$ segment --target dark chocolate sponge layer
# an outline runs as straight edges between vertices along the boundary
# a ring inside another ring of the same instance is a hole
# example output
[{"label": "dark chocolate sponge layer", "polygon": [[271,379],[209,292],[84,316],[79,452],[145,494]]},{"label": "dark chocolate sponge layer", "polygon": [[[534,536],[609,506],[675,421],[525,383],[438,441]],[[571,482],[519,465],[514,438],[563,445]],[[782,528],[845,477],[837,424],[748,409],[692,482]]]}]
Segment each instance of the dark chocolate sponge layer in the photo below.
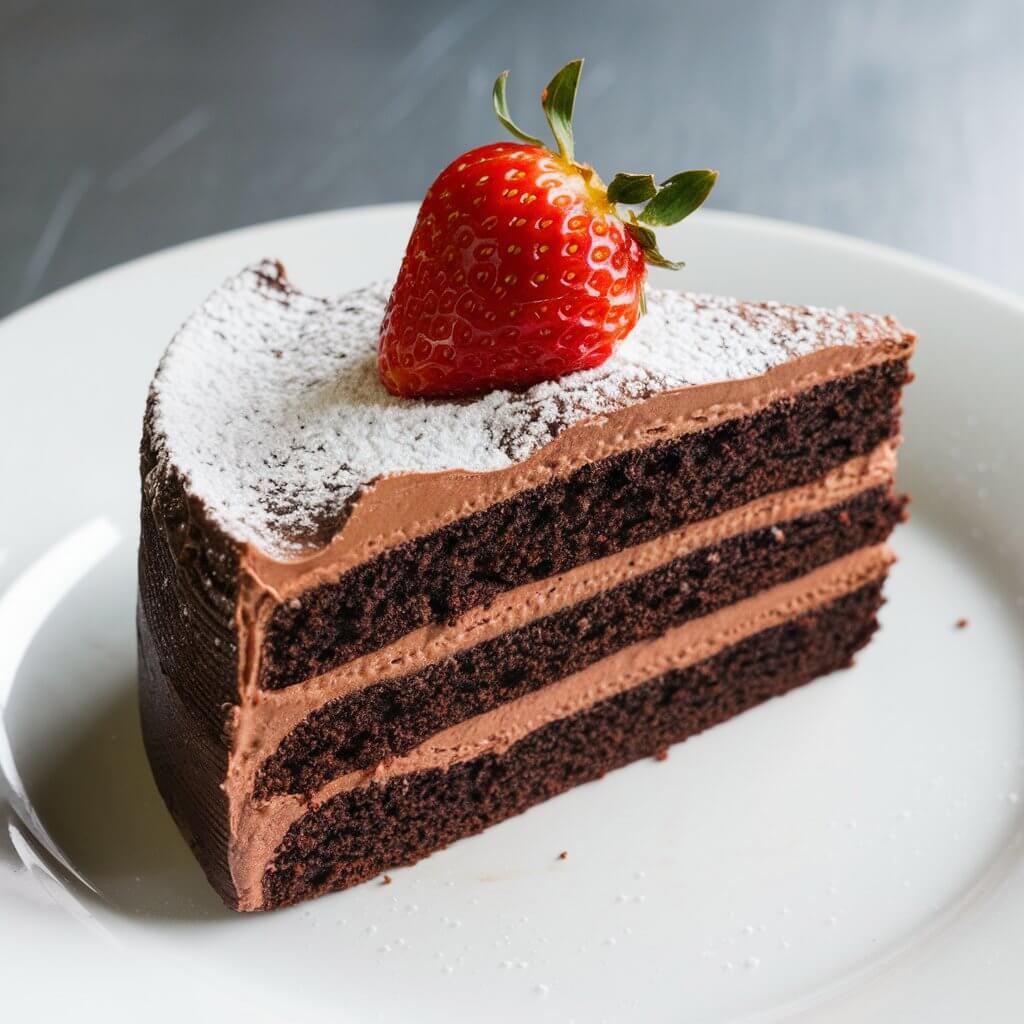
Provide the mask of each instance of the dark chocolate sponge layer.
[{"label": "dark chocolate sponge layer", "polygon": [[410,674],[390,679],[329,702],[314,712],[287,737],[259,771],[255,795],[259,800],[280,792],[309,793],[342,772],[371,766],[389,757],[404,754],[435,733],[547,685],[621,649],[787,581],[861,548],[884,541],[902,514],[905,503],[880,486],[824,510],[772,527],[748,532],[684,556],[652,572]]},{"label": "dark chocolate sponge layer", "polygon": [[264,641],[260,680],[267,689],[289,686],[380,647],[429,622],[443,622],[518,585],[549,576],[739,506],[764,495],[811,482],[851,458],[866,454],[898,432],[900,391],[907,378],[906,362],[896,359],[775,402],[762,411],[638,450],[629,451],[582,467],[563,480],[528,491],[391,550],[304,595],[298,608],[281,605],[273,614]]},{"label": "dark chocolate sponge layer", "polygon": [[264,909],[275,908],[362,882],[389,868],[412,863],[462,837],[476,833],[572,787],[662,749],[830,671],[849,664],[855,652],[867,642],[877,626],[876,613],[882,601],[880,581],[864,587],[821,608],[753,636],[696,665],[664,675],[570,717],[537,729],[501,755],[489,753],[449,768],[416,773],[340,794],[300,818],[289,830],[263,879]]}]

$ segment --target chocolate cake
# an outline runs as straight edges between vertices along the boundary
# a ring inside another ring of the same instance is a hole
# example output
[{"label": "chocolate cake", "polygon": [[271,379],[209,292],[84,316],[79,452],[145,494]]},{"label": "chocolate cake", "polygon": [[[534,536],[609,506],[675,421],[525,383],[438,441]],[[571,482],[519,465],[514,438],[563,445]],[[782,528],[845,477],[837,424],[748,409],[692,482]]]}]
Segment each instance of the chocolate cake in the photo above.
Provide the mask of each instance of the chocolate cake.
[{"label": "chocolate cake", "polygon": [[914,336],[886,317],[649,290],[646,315],[606,364],[524,390],[456,400],[409,400],[387,395],[376,374],[377,337],[390,287],[370,286],[332,300],[295,290],[277,263],[246,270],[216,291],[175,336],[153,380],[144,423],[138,622],[143,735],[159,788],[217,892],[239,911],[275,908],[366,880],[684,738],[848,663],[873,633],[891,553],[884,541],[905,510],[892,487],[901,398]]}]

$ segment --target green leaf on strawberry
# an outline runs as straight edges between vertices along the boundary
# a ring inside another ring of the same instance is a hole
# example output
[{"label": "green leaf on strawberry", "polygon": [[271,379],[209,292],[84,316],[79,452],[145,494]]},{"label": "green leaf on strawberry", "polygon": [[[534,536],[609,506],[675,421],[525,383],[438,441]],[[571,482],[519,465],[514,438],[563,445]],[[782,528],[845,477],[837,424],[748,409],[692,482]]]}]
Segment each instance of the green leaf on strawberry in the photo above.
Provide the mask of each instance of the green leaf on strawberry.
[{"label": "green leaf on strawberry", "polygon": [[681,262],[671,261],[662,255],[658,247],[655,233],[650,229],[640,224],[635,215],[631,215],[631,219],[627,226],[627,228],[640,245],[644,252],[646,263],[670,270],[680,270],[685,264]]},{"label": "green leaf on strawberry", "polygon": [[657,192],[657,187],[654,176],[650,174],[636,174],[619,172],[610,182],[607,189],[607,197],[610,202],[629,205],[641,203],[653,198]]},{"label": "green leaf on strawberry", "polygon": [[499,121],[512,135],[529,144],[543,146],[541,140],[524,132],[512,121],[506,98],[506,87],[509,71],[507,70],[500,74],[495,82],[492,93],[493,107],[496,116]]},{"label": "green leaf on strawberry", "polygon": [[542,107],[563,159],[570,162],[574,162],[574,142],[572,122],[577,91],[583,63],[581,58],[568,63],[556,73],[542,94]]},{"label": "green leaf on strawberry", "polygon": [[639,220],[651,225],[673,225],[691,214],[703,204],[717,181],[718,173],[712,170],[691,170],[674,175],[665,181],[662,186],[638,216]]}]

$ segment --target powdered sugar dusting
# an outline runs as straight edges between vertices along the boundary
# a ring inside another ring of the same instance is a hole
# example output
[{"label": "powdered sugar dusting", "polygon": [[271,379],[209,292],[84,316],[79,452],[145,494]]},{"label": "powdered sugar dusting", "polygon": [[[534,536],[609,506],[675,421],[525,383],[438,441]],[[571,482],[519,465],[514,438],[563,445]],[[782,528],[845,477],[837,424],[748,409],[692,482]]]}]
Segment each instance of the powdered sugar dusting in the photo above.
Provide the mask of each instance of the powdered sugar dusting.
[{"label": "powdered sugar dusting", "polygon": [[390,397],[378,380],[376,362],[378,330],[391,284],[374,284],[333,300],[309,296],[292,289],[278,264],[265,262],[229,280],[188,320],[169,346],[154,380],[151,429],[158,454],[176,467],[210,514],[230,536],[282,556],[306,546],[323,522],[334,520],[354,494],[376,478],[401,472],[499,469],[528,457],[573,423],[638,402],[666,389],[757,375],[789,359],[828,346],[859,343],[894,334],[887,318],[650,290],[647,314],[605,365],[516,393],[497,391],[473,400],[427,402]]}]

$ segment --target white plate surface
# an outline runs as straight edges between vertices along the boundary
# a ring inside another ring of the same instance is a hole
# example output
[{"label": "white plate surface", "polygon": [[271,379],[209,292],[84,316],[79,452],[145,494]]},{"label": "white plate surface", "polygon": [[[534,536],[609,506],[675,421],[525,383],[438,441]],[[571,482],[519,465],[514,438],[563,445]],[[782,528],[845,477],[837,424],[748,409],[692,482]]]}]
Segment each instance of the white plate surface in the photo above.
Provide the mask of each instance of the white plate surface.
[{"label": "white plate surface", "polygon": [[159,801],[142,751],[136,715],[133,611],[138,490],[136,456],[146,384],[176,324],[222,279],[260,256],[280,257],[303,288],[337,292],[394,273],[415,209],[396,205],[302,218],[212,238],[140,260],[60,292],[0,324],[0,808],[0,970],[3,1006],[47,1019],[164,1020],[242,1011],[246,1020],[659,1022],[757,1020],[865,1021],[1019,1020],[1024,949],[1024,636],[1024,398],[1024,302],[893,251],[795,226],[726,214],[703,213],[664,241],[690,263],[672,282],[691,289],[893,312],[922,335],[907,404],[901,483],[914,494],[913,517],[894,540],[902,558],[890,581],[882,631],[854,668],[796,692],[673,749],[667,763],[643,762],[548,803],[378,883],[272,915],[236,916],[221,908]]}]

